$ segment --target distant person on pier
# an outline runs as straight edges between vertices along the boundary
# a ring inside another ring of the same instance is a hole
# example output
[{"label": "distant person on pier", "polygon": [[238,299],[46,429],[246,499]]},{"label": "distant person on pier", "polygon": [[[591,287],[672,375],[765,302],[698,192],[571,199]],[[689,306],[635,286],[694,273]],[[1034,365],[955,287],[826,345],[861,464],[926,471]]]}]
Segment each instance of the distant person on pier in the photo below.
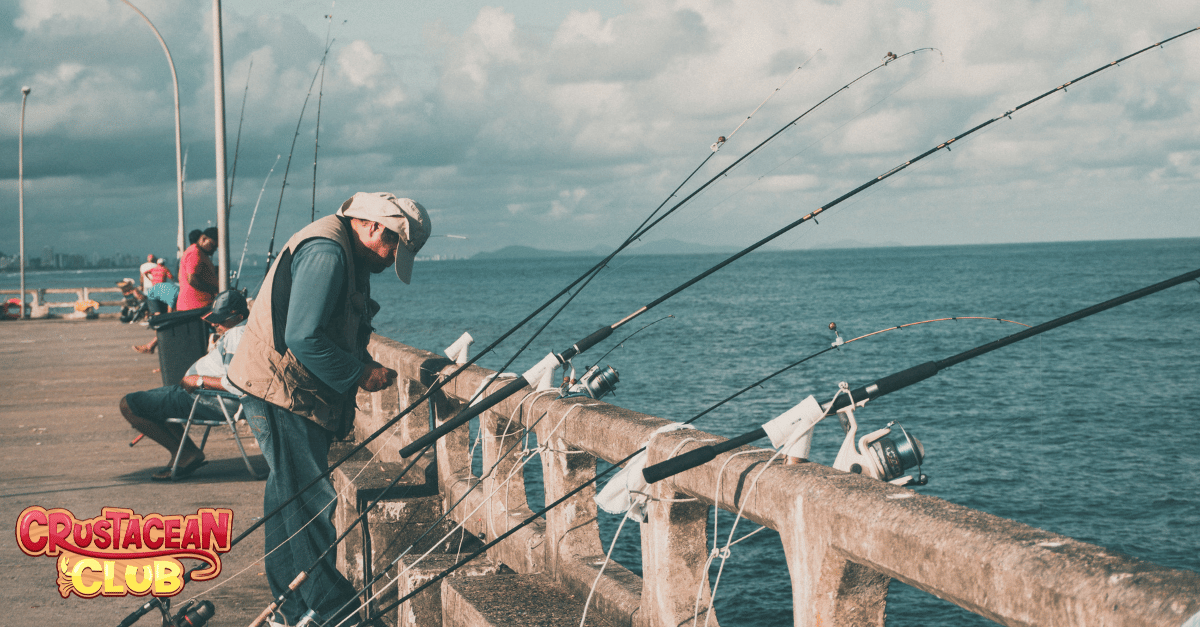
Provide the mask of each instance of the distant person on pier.
[{"label": "distant person on pier", "polygon": [[[149,317],[176,311],[178,296],[180,292],[179,285],[169,280],[152,285],[145,295],[145,306]],[[148,343],[141,345],[136,345],[132,347],[134,351],[145,354],[153,354],[158,342],[157,336]]]},{"label": "distant person on pier", "polygon": [[[165,281],[174,280],[174,276],[166,266],[164,258],[158,258],[153,266],[143,271],[142,275],[143,283],[143,289],[148,292],[150,287],[154,285]],[[148,279],[150,286],[145,286]]]},{"label": "distant person on pier", "polygon": [[123,294],[123,304],[120,316],[120,320],[124,323],[133,323],[137,321],[148,313],[147,298],[140,287],[136,284],[132,278],[126,278],[116,284]]},{"label": "distant person on pier", "polygon": [[[271,470],[264,492],[264,511],[272,511],[327,470],[330,442],[351,433],[357,389],[374,392],[394,384],[396,372],[374,361],[365,351],[379,305],[370,298],[370,275],[394,268],[401,281],[409,283],[415,256],[430,235],[430,219],[424,208],[414,201],[387,193],[359,193],[343,203],[336,213],[313,222],[290,238],[264,279],[238,353],[230,365],[229,378],[243,393],[242,408]],[[337,494],[327,477],[265,522],[266,574],[273,596],[281,595],[301,569],[309,568],[321,551],[336,537],[331,503]],[[294,624],[310,609],[318,614],[317,623],[335,624],[346,616],[332,614],[355,595],[354,587],[337,571],[332,554],[309,573],[308,579],[278,611],[288,624]]]},{"label": "distant person on pier", "polygon": [[[214,301],[212,310],[203,319],[214,327],[219,338],[209,352],[189,368],[180,384],[127,394],[120,401],[120,411],[133,427],[145,434],[168,450],[171,456],[165,469],[150,475],[153,480],[170,480],[171,462],[179,448],[183,433],[181,425],[164,422],[168,418],[180,418],[188,415],[195,400],[195,391],[201,389],[237,392],[229,383],[226,376],[229,364],[237,350],[245,328],[244,323],[249,313],[245,297],[239,291],[229,290],[220,294]],[[175,479],[186,478],[205,463],[203,452],[188,438],[180,455],[175,475]],[[216,399],[204,398],[196,409],[198,417],[222,419],[221,409],[215,405]],[[206,404],[211,399],[213,404]]]},{"label": "distant person on pier", "polygon": [[153,269],[156,264],[156,257],[153,253],[149,253],[144,263],[139,266],[139,275],[141,279],[143,293],[152,285],[146,275],[147,271]]},{"label": "distant person on pier", "polygon": [[217,248],[218,231],[216,227],[210,227],[201,233],[197,241],[186,250],[180,262],[179,270],[180,278],[179,282],[180,292],[175,306],[178,311],[197,309],[208,306],[212,303],[218,289],[218,279],[211,255]]}]

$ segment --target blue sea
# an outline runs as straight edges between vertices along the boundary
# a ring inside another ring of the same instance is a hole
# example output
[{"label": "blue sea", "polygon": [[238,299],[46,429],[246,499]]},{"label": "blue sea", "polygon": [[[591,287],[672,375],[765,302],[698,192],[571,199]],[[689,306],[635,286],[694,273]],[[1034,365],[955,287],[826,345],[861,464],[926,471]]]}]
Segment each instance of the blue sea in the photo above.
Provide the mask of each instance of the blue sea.
[{"label": "blue sea", "polygon": [[[1200,325],[1200,284],[1192,281],[949,368],[929,380],[874,401],[857,415],[862,429],[874,429],[896,419],[925,444],[927,484],[918,491],[1166,566],[1200,571]],[[619,343],[602,361],[620,372],[620,385],[608,402],[673,420],[684,421],[769,373],[831,345],[833,321],[846,340],[890,327],[937,318],[979,316],[1037,324],[1200,267],[1200,239],[1156,240],[766,252],[750,255],[643,314],[575,361],[582,370]],[[592,258],[419,262],[410,287],[381,275],[372,286],[384,309],[375,321],[379,333],[438,353],[467,330],[481,350],[599,260]],[[923,362],[942,359],[1022,329],[1009,322],[960,320],[918,325],[861,339],[797,367],[695,422],[703,430],[731,437],[752,430],[811,394],[826,400],[843,380],[855,387]],[[593,331],[625,317],[723,259],[723,255],[618,256],[506,370],[522,372],[550,350],[561,351]],[[789,583],[778,536],[768,530],[734,546],[716,595],[717,615],[724,625],[791,625]],[[993,623],[895,581],[888,600],[888,626],[985,625]],[[546,311],[478,363],[498,370],[549,317]],[[842,437],[835,420],[816,430],[811,458],[831,464]],[[626,525],[613,558],[638,572],[639,542],[635,526]],[[96,271],[89,275],[30,274],[26,284],[46,288],[37,281],[118,280],[123,271]],[[604,514],[600,524],[606,547],[619,519]],[[16,275],[0,275],[0,288],[16,287]],[[721,515],[722,545],[733,516]],[[756,526],[743,520],[738,536]]]}]

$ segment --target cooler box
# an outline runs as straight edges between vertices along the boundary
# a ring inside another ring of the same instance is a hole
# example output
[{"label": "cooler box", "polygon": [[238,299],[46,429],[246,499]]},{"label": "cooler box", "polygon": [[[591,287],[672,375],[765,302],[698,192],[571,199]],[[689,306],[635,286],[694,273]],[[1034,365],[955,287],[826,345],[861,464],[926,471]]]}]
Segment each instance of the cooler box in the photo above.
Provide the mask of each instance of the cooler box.
[{"label": "cooler box", "polygon": [[201,318],[211,310],[207,307],[198,309],[176,312],[154,316],[149,320],[149,326],[156,331],[158,342],[157,348],[160,364],[163,386],[178,384],[192,364],[207,353],[207,325]]}]

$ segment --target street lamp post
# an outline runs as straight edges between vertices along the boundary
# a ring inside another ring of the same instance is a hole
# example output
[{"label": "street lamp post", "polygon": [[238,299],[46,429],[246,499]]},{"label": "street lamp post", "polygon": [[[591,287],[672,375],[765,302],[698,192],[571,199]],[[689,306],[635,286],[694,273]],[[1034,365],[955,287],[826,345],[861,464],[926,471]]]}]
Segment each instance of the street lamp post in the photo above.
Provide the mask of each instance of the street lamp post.
[{"label": "street lamp post", "polygon": [[22,102],[19,135],[19,163],[18,168],[19,188],[19,238],[20,288],[21,294],[19,306],[22,320],[27,318],[26,310],[25,257],[23,186],[23,141],[26,100],[31,91],[30,87],[22,86]]},{"label": "street lamp post", "polygon": [[183,168],[182,164],[179,95],[178,81],[175,68],[171,54],[164,40],[154,25],[143,12],[127,0],[121,0],[136,12],[151,28],[163,49],[168,61],[172,77],[174,93],[175,137],[176,149],[177,200],[178,221],[177,236],[177,258],[181,258],[185,248],[184,223]]}]

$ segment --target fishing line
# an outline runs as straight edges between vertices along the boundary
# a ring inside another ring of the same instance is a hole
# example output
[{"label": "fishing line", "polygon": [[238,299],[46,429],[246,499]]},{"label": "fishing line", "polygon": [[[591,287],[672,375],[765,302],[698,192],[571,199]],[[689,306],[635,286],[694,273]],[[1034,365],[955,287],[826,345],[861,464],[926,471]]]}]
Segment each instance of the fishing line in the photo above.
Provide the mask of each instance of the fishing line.
[{"label": "fishing line", "polygon": [[[719,551],[716,546],[718,537],[717,530],[717,523],[719,508],[714,506],[713,548],[704,567],[706,574],[716,556],[721,558],[721,563],[711,589],[709,606],[706,611],[705,627],[707,627],[716,603],[716,595],[724,568],[731,553],[731,547],[767,528],[763,526],[735,541],[733,539],[737,526],[743,515],[745,505],[749,502],[751,493],[757,488],[758,481],[772,463],[782,455],[783,447],[773,453],[756,475],[740,504],[729,533],[725,547]],[[732,454],[727,458],[718,474],[718,479],[713,500],[714,504],[719,502],[720,484],[726,467],[736,456],[757,453],[757,449]],[[693,619],[693,627],[698,623],[699,604],[704,586],[702,580],[697,591]]]},{"label": "fishing line", "polygon": [[249,224],[243,249],[239,261],[237,273],[235,279],[234,289],[237,289],[242,275],[242,269],[254,223],[258,208],[261,202],[262,197],[271,175],[281,156],[277,154],[277,158],[271,167],[265,179],[255,204]]}]

